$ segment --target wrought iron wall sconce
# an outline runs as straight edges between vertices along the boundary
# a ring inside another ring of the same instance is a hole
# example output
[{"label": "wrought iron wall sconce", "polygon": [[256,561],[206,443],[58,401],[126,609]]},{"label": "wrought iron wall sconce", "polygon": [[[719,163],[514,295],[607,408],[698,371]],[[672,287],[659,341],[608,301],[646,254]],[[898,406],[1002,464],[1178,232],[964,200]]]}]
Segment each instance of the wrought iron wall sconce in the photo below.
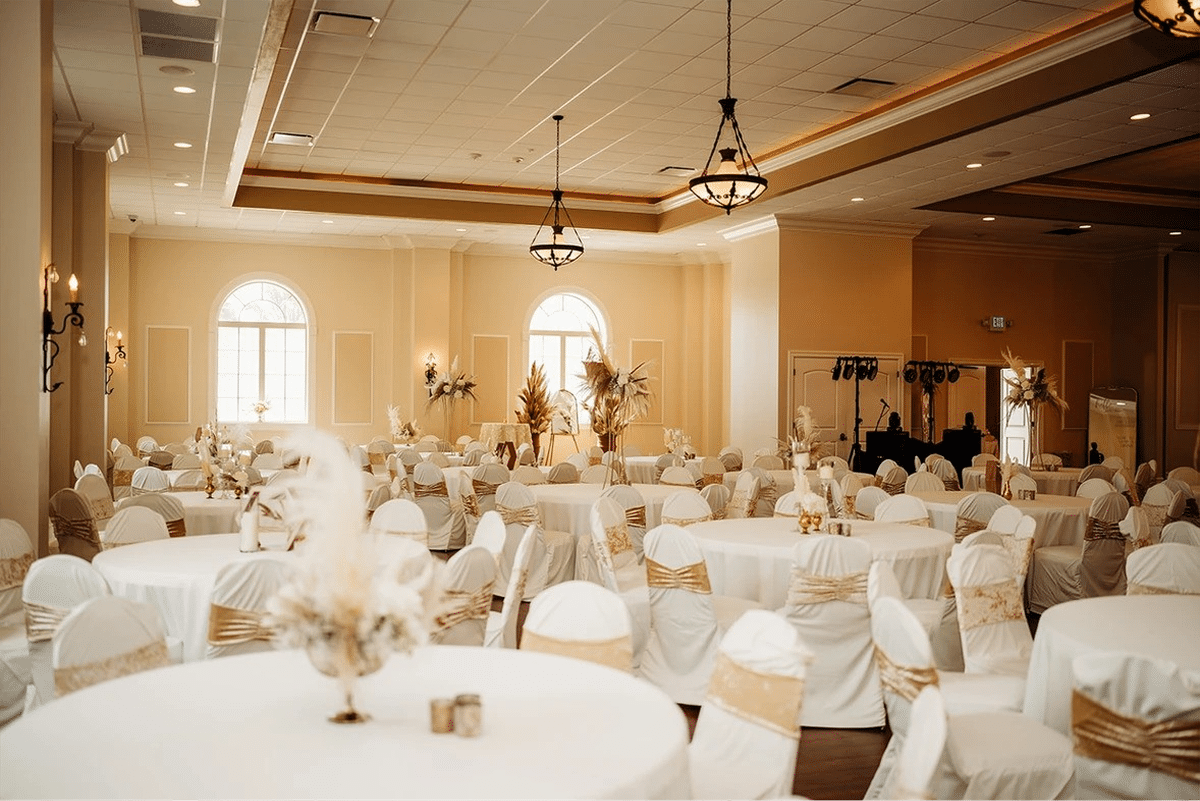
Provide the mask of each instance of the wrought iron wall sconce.
[{"label": "wrought iron wall sconce", "polygon": [[435,384],[437,377],[437,363],[435,354],[430,352],[426,358],[425,363],[425,385],[430,388]]},{"label": "wrought iron wall sconce", "polygon": [[79,311],[84,303],[78,301],[78,281],[74,274],[69,277],[70,300],[66,304],[69,309],[60,327],[55,326],[51,305],[52,287],[59,277],[55,265],[52,263],[43,268],[43,321],[42,325],[43,343],[43,392],[55,392],[64,382],[50,383],[50,372],[61,348],[54,337],[64,334],[70,325],[76,325],[80,330],[78,344],[85,347],[87,343],[83,314]]},{"label": "wrought iron wall sconce", "polygon": [[122,340],[122,331],[115,331],[116,343],[116,349],[114,353],[109,347],[109,342],[114,333],[112,327],[107,327],[105,334],[106,347],[105,356],[105,395],[111,395],[113,391],[110,383],[114,373],[114,366],[118,360],[127,362],[127,356]]}]

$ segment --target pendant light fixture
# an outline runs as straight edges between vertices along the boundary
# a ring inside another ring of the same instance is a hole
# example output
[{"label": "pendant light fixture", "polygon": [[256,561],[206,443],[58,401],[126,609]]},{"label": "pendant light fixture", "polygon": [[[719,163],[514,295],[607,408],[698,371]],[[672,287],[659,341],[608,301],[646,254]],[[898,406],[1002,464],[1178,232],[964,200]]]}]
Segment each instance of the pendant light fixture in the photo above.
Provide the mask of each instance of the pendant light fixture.
[{"label": "pendant light fixture", "polygon": [[[727,69],[726,96],[719,101],[722,112],[722,117],[713,146],[702,174],[689,182],[690,189],[699,199],[710,205],[724,209],[728,215],[734,208],[748,204],[759,197],[767,188],[768,180],[761,175],[746,145],[735,115],[736,99],[731,96],[731,74],[732,0],[727,0]],[[726,122],[730,123],[734,140],[725,144],[734,146],[721,147],[722,137]],[[720,161],[713,172],[708,171],[718,151],[720,155]],[[743,167],[738,168],[739,159]]]},{"label": "pendant light fixture", "polygon": [[[556,123],[555,178],[555,187],[552,194],[553,200],[542,221],[529,248],[531,254],[543,263],[552,266],[556,272],[560,266],[576,261],[584,252],[582,242],[572,223],[569,213],[562,201],[562,192],[559,187],[560,124],[564,117],[559,113],[553,116]],[[553,217],[550,236],[544,237],[543,232],[552,213]],[[562,225],[561,217],[565,217],[567,226]],[[565,233],[566,227],[570,230],[569,234]],[[569,241],[569,237],[573,237],[574,241]]]},{"label": "pendant light fixture", "polygon": [[1162,32],[1175,37],[1184,38],[1193,38],[1200,37],[1200,0],[1134,0],[1134,14]]}]

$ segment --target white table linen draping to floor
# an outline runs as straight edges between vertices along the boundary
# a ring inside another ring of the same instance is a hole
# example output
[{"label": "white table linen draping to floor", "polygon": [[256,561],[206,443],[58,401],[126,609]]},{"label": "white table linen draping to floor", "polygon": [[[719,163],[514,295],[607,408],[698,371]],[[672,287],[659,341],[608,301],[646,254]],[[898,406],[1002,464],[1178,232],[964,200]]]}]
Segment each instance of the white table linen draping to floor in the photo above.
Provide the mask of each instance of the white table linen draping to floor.
[{"label": "white table linen draping to floor", "polygon": [[180,501],[184,508],[186,531],[189,536],[231,532],[239,529],[240,514],[246,503],[245,499],[236,499],[230,492],[226,498],[223,491],[215,492],[213,498],[207,498],[205,491],[185,491],[181,492],[171,492],[170,496]]},{"label": "white table linen draping to floor", "polygon": [[[686,530],[695,537],[703,550],[713,593],[759,601],[770,610],[785,606],[790,580],[793,551],[796,543],[807,536],[799,532],[796,519],[779,517],[723,520],[694,524]],[[954,543],[952,535],[929,527],[857,520],[847,521],[852,527],[852,538],[865,540],[871,547],[872,558],[891,564],[905,596],[912,598],[935,598],[939,596],[945,573],[945,564]],[[811,534],[806,537],[829,536],[825,534]]]},{"label": "white table linen draping to floor", "polygon": [[[177,481],[185,474],[194,472],[200,468],[186,470],[168,469],[163,471],[167,476],[169,483],[172,488],[176,487]],[[279,470],[272,468],[264,468],[259,470],[260,476],[265,480]]]},{"label": "white table linen draping to floor", "polygon": [[[1081,468],[1062,468],[1056,471],[1035,470],[1031,471],[1031,477],[1035,480],[1038,494],[1073,496],[1078,488]],[[976,491],[984,491],[986,488],[985,467],[965,467],[962,473],[963,490]]]},{"label": "white table linen draping to floor", "polygon": [[[1055,545],[1073,545],[1082,543],[1091,499],[1068,496],[1056,496],[1039,494],[1035,500],[1025,500],[1013,499],[1010,503],[1035,520],[1034,547],[1038,548]],[[943,492],[917,492],[912,494],[924,501],[929,512],[931,523],[935,528],[951,533],[955,531],[957,502],[971,493],[967,491]]]},{"label": "white table linen draping to floor", "polygon": [[1200,597],[1181,595],[1137,595],[1099,597],[1065,602],[1047,609],[1040,619],[1032,651],[1023,712],[1070,737],[1071,727],[1072,660],[1077,656],[1102,652],[1121,652],[1170,661],[1185,669],[1200,671]]},{"label": "white table linen draping to floor", "polygon": [[[143,672],[65,696],[0,731],[0,796],[7,798],[475,798],[690,798],[687,724],[681,711],[661,690],[620,671],[586,661],[527,651],[457,646],[427,646],[409,655],[392,655],[381,670],[358,681],[354,704],[373,719],[364,725],[333,725],[326,718],[342,707],[338,682],[317,672],[299,649],[237,656]],[[430,699],[477,692],[482,700],[482,733],[475,738],[430,733]],[[73,750],[70,769],[63,768],[60,745],[65,732],[87,747]]]},{"label": "white table linen draping to floor", "polygon": [[[543,527],[551,531],[566,531],[578,536],[591,537],[591,507],[605,489],[601,484],[554,484],[534,485],[529,488],[537,500]],[[680,487],[665,485],[651,485],[633,484],[634,489],[639,490],[646,504],[647,530],[654,528],[661,522],[661,509],[663,501],[670,494],[680,491]]]}]

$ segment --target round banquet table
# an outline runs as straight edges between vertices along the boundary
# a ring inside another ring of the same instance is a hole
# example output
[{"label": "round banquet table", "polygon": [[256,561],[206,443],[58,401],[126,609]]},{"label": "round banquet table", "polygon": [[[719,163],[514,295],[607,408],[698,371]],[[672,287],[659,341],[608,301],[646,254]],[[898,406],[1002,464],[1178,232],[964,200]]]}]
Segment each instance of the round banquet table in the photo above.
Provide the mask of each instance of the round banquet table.
[{"label": "round banquet table", "polygon": [[[1056,471],[1032,470],[1031,477],[1035,480],[1038,494],[1074,496],[1079,484],[1079,478],[1082,468],[1062,468]],[[984,491],[986,488],[985,467],[965,467],[962,472],[963,489],[970,491]]]},{"label": "round banquet table", "polygon": [[[538,503],[543,528],[547,530],[569,532],[579,537],[591,537],[591,509],[594,502],[599,498],[605,487],[600,484],[576,483],[572,484],[551,484],[533,485],[529,487]],[[667,496],[682,489],[676,486],[632,484],[633,488],[639,491],[645,502],[648,531],[660,524],[662,503]]]},{"label": "round banquet table", "polygon": [[[1013,499],[1010,503],[1035,520],[1036,525],[1033,539],[1035,548],[1057,545],[1074,545],[1082,543],[1091,499],[1068,496],[1039,495],[1035,500],[1025,500]],[[957,505],[959,501],[973,492],[961,491],[916,492],[912,494],[921,499],[928,509],[932,526],[943,531],[953,533],[955,528]]]},{"label": "round banquet table", "polygon": [[[9,798],[576,798],[690,798],[687,724],[677,705],[657,687],[616,670],[582,660],[512,649],[428,645],[409,656],[394,654],[380,671],[359,680],[355,706],[373,718],[364,725],[335,725],[326,720],[343,702],[337,682],[317,672],[299,649],[235,656],[148,671],[99,684],[58,699],[0,731],[0,797]],[[430,699],[478,692],[482,701],[482,734],[472,738],[430,732]],[[64,771],[59,747],[65,732],[87,747],[73,750],[70,769]]]},{"label": "round banquet table", "polygon": [[1071,727],[1072,660],[1079,655],[1103,652],[1125,652],[1170,661],[1183,668],[1200,671],[1200,596],[1172,595],[1101,596],[1053,605],[1042,614],[1035,637],[1026,687],[1024,713],[1069,736]]},{"label": "round banquet table", "polygon": [[[804,536],[798,531],[796,518],[780,517],[721,520],[694,524],[686,528],[697,540],[703,551],[713,592],[756,601],[773,610],[786,605],[794,547]],[[954,543],[953,535],[928,527],[860,520],[847,521],[852,527],[852,536],[866,541],[872,548],[873,559],[890,562],[906,598],[937,598],[941,591],[946,561]],[[811,534],[807,537],[830,536],[825,534]]]},{"label": "round banquet table", "polygon": [[188,535],[210,534],[234,531],[238,530],[239,517],[246,500],[233,498],[231,492],[227,498],[222,497],[224,491],[217,491],[210,500],[204,491],[171,492],[170,496],[180,501],[184,508],[186,530]]}]

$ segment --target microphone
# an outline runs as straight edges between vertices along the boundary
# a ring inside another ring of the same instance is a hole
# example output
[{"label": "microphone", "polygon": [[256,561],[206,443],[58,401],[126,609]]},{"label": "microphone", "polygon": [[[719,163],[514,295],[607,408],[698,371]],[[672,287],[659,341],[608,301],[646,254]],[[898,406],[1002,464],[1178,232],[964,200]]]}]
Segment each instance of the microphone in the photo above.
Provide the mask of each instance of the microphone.
[{"label": "microphone", "polygon": [[890,406],[886,400],[887,399],[881,398],[880,400],[882,405],[887,408],[890,408]]}]

